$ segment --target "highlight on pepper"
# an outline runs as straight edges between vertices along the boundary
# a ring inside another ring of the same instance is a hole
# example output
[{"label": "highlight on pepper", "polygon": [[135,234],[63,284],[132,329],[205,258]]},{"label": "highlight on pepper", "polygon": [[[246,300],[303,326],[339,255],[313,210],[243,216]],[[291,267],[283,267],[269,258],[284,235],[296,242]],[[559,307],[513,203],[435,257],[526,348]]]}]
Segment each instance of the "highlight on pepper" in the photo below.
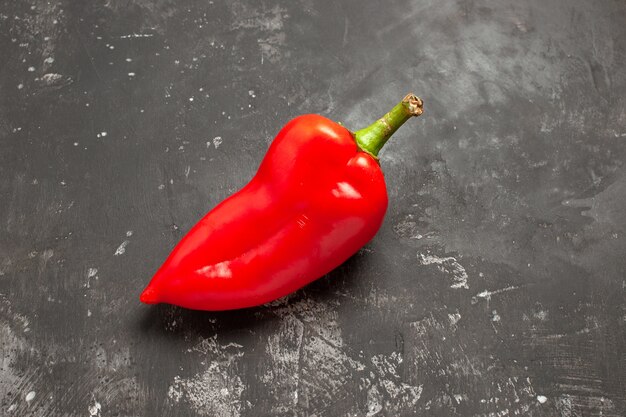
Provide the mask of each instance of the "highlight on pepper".
[{"label": "highlight on pepper", "polygon": [[393,133],[409,119],[422,114],[424,102],[415,95],[409,94],[386,114],[366,128],[353,132],[337,123],[319,115],[302,115],[287,123],[272,142],[257,172],[247,185],[209,211],[181,240],[141,294],[140,301],[148,304],[167,303],[191,309],[215,311],[237,309],[261,305],[289,294],[332,271],[370,241],[381,227],[388,203],[385,181],[378,159],[378,153]]}]

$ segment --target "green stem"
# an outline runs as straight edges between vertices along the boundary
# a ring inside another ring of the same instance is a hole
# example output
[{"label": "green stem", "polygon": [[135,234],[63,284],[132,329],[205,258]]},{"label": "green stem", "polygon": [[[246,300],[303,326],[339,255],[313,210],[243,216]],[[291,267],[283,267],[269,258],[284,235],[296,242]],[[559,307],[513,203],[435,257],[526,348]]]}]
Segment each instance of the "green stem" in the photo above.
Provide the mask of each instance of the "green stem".
[{"label": "green stem", "polygon": [[409,119],[414,116],[420,116],[423,111],[423,101],[412,93],[406,96],[402,101],[392,108],[389,112],[369,126],[354,133],[355,140],[359,148],[363,151],[377,158],[378,153],[393,133]]}]

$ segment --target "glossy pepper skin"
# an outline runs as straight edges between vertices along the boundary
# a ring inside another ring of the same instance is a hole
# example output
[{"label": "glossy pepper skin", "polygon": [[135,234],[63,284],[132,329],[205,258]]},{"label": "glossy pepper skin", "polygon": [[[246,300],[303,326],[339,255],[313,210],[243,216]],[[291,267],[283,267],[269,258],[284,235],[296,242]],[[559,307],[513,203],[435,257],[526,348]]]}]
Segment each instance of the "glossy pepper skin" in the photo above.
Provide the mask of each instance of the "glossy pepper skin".
[{"label": "glossy pepper skin", "polygon": [[222,202],[202,218],[178,244],[141,295],[141,301],[148,304],[167,303],[198,310],[230,310],[261,305],[291,293],[328,273],[346,260],[372,239],[382,224],[388,202],[384,178],[376,154],[395,129],[412,116],[421,114],[422,103],[416,96],[409,95],[390,112],[371,126],[354,134],[341,125],[319,115],[304,115],[291,120],[276,136],[253,179],[239,191]]}]

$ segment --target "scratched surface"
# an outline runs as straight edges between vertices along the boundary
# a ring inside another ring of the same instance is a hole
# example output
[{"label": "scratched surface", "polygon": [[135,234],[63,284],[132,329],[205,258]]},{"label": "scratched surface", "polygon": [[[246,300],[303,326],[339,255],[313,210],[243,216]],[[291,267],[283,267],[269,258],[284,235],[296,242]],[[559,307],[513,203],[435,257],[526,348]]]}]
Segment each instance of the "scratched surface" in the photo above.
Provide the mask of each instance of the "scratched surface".
[{"label": "scratched surface", "polygon": [[[517,1],[321,1],[131,0],[87,1],[1,0],[0,5],[0,416],[562,416],[626,416],[626,2],[622,1],[543,0]],[[139,305],[138,294],[174,245],[205,212],[250,180],[275,132],[294,115],[319,112],[357,130],[379,116],[410,90],[424,98],[427,113],[400,130],[381,154],[391,200],[386,220],[375,239],[340,268],[289,298],[261,308],[217,314]]]}]

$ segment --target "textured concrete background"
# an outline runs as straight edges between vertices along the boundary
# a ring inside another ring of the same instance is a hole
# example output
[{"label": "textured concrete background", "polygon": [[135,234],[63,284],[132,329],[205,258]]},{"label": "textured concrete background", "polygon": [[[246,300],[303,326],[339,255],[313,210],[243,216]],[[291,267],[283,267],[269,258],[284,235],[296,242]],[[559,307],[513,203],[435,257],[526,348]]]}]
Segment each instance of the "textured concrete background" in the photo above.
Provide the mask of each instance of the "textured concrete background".
[{"label": "textured concrete background", "polygon": [[[626,8],[625,1],[540,0],[520,1],[322,1],[128,0],[86,1],[2,0],[0,8],[0,416],[54,416],[625,416],[626,410]],[[175,244],[203,214],[250,179],[274,134],[294,115],[318,112],[357,130],[379,116],[411,90],[426,100],[426,114],[401,129],[381,154],[391,199],[386,221],[375,239],[342,267],[289,298],[259,309],[217,314],[139,305],[138,294]]]}]

